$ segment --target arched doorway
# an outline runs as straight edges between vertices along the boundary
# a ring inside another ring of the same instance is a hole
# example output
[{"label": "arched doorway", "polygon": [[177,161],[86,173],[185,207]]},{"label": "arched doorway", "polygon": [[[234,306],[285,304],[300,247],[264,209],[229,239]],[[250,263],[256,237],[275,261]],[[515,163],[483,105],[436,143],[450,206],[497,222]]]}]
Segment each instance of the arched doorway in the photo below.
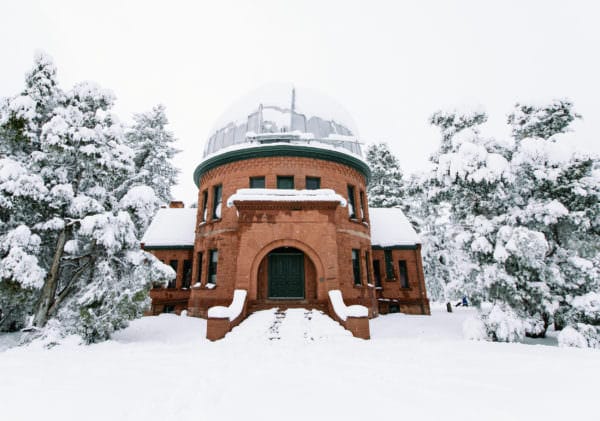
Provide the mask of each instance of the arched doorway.
[{"label": "arched doorway", "polygon": [[267,298],[271,300],[301,300],[305,299],[305,274],[304,265],[305,257],[302,251],[292,247],[281,247],[270,252],[267,256],[268,273],[267,274]]}]

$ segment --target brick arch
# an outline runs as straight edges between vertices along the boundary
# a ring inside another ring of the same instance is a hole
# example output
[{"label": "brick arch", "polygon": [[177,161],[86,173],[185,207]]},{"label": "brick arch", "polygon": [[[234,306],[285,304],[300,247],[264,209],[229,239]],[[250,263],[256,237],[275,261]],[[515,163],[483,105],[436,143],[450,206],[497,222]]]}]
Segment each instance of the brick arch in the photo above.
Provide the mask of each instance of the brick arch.
[{"label": "brick arch", "polygon": [[320,258],[313,248],[303,242],[293,239],[279,239],[271,242],[264,246],[255,256],[252,263],[250,271],[250,287],[256,294],[258,290],[258,273],[259,267],[264,258],[272,251],[278,248],[285,247],[293,247],[303,252],[311,260],[316,272],[316,282],[320,279],[324,278],[324,266]]}]

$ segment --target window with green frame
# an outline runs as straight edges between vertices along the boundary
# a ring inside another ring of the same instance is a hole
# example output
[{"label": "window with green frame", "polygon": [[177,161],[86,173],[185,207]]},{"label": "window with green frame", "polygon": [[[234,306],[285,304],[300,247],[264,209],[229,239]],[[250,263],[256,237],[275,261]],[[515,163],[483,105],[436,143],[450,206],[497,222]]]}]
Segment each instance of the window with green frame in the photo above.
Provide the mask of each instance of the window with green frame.
[{"label": "window with green frame", "polygon": [[206,221],[207,220],[208,212],[208,191],[206,190],[204,190],[202,194],[202,221]]},{"label": "window with green frame", "polygon": [[365,264],[367,279],[367,284],[370,285],[371,285],[371,274],[369,270],[370,255],[370,251],[366,251],[365,256]]},{"label": "window with green frame", "polygon": [[220,219],[222,215],[222,185],[216,185],[218,186],[214,186],[213,203],[213,219]]},{"label": "window with green frame", "polygon": [[211,284],[216,285],[217,281],[217,274],[218,254],[218,250],[214,249],[210,251],[209,255],[210,259],[209,261],[208,276],[207,283]]},{"label": "window with green frame", "polygon": [[354,186],[350,185],[347,186],[348,201],[348,205],[349,217],[352,219],[356,218],[355,205],[355,203]]},{"label": "window with green frame", "polygon": [[375,286],[377,287],[381,287],[381,278],[380,265],[380,261],[378,260],[374,260],[373,263],[373,269],[375,280]]},{"label": "window with green frame", "polygon": [[321,179],[318,177],[311,177],[307,176],[306,179],[306,187],[304,187],[308,190],[313,190],[320,189],[320,185]]},{"label": "window with green frame", "polygon": [[352,263],[354,282],[355,285],[361,285],[362,283],[361,279],[360,266],[360,250],[356,249],[352,249]]},{"label": "window with green frame", "polygon": [[188,288],[191,286],[192,272],[192,261],[188,259],[185,259],[183,263],[183,273],[182,284],[182,288]]},{"label": "window with green frame", "polygon": [[407,268],[407,262],[404,260],[400,260],[399,263],[399,276],[401,284],[401,288],[409,288],[409,282]]},{"label": "window with green frame", "polygon": [[[170,260],[169,264],[172,268],[177,275],[178,267],[178,260]],[[175,288],[176,286],[176,277],[168,281],[167,289],[168,288]]]},{"label": "window with green frame", "polygon": [[384,250],[385,266],[386,272],[386,276],[387,280],[394,280],[394,274],[392,256],[392,251],[390,250]]},{"label": "window with green frame", "polygon": [[277,176],[277,188],[280,189],[294,189],[294,177],[292,176]]},{"label": "window with green frame", "polygon": [[265,188],[265,177],[263,176],[259,176],[261,177],[250,177],[249,187],[252,188]]},{"label": "window with green frame", "polygon": [[198,252],[197,255],[197,274],[196,283],[201,283],[202,281],[202,270],[203,258],[203,254],[202,252]]}]

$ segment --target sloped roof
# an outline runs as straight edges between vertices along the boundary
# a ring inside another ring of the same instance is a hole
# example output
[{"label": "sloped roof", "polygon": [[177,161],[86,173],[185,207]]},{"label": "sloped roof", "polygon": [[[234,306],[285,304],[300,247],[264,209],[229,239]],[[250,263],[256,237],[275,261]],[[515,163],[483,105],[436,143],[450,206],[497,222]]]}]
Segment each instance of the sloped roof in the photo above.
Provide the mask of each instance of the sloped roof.
[{"label": "sloped roof", "polygon": [[400,208],[369,208],[369,213],[371,224],[371,241],[373,246],[387,247],[398,246],[413,246],[421,243],[420,239],[410,222]]},{"label": "sloped roof", "polygon": [[158,247],[193,246],[195,237],[195,227],[197,215],[197,209],[193,208],[161,208],[155,216],[143,237],[141,241],[146,248]]}]

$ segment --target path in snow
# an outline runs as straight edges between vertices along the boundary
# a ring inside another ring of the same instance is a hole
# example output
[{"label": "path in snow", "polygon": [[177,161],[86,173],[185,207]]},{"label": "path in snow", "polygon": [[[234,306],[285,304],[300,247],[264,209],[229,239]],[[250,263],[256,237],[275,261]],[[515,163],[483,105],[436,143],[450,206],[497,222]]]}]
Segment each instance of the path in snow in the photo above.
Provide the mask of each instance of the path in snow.
[{"label": "path in snow", "polygon": [[284,310],[274,309],[259,311],[252,314],[226,336],[225,340],[232,341],[264,340],[277,341],[281,340],[292,341],[304,341],[327,340],[338,338],[352,338],[351,333],[344,329],[341,325],[319,310],[311,310],[298,308]]}]

